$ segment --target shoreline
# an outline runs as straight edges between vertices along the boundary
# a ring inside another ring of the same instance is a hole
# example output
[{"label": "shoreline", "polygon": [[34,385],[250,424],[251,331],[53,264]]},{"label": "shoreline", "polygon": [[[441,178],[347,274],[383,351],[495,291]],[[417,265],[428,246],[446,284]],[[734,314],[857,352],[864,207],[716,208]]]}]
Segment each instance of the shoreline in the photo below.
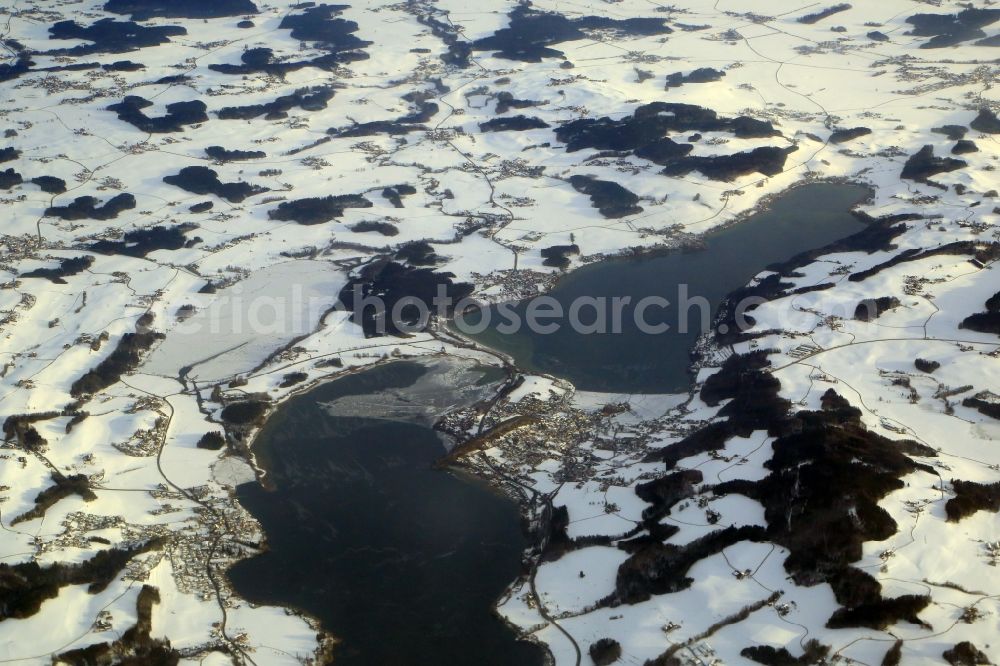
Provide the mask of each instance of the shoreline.
[{"label": "shoreline", "polygon": [[[463,484],[473,486],[516,507],[520,533],[524,537],[525,546],[519,559],[521,568],[526,564],[525,554],[537,547],[536,535],[528,526],[530,522],[529,505],[524,496],[513,490],[514,481],[505,482],[498,476],[481,475],[474,468],[449,460],[450,451],[443,440],[460,443],[454,432],[438,427],[443,418],[456,409],[436,413],[431,424],[417,420],[401,419],[405,423],[426,427],[440,439],[443,449],[430,468],[451,475]],[[362,372],[400,363],[420,364],[431,363],[438,359],[448,359],[474,366],[512,369],[510,365],[487,365],[480,359],[448,352],[440,352],[426,355],[403,355],[348,369],[335,376],[322,378],[289,392],[268,412],[267,419],[271,419],[278,410],[284,408],[290,399],[302,396],[325,385]],[[554,661],[546,644],[529,634],[525,634],[499,611],[499,607],[522,577],[518,576],[505,584],[503,589],[491,603],[488,612],[503,623],[513,640],[532,643],[544,653],[544,666],[550,666]],[[305,609],[292,604],[270,604],[253,601],[238,594],[226,576],[226,586],[233,596],[253,605],[286,609],[306,621],[331,642],[325,645],[334,649],[342,640],[332,628],[324,627],[320,619]],[[497,379],[498,390],[484,399],[458,409],[474,409],[484,403],[490,403],[509,392],[512,376]],[[259,478],[247,483],[258,483],[269,493],[273,488],[273,483],[267,477],[269,471],[254,458],[253,467]],[[236,562],[255,557],[270,550],[266,531],[262,527],[260,533],[263,537],[257,553],[228,563],[226,570]],[[268,421],[252,431],[252,442],[256,442]],[[259,519],[245,508],[233,492],[231,499],[259,523]],[[488,414],[488,407],[482,414]]]},{"label": "shoreline", "polygon": [[[567,278],[580,270],[606,262],[637,260],[653,258],[691,251],[700,251],[703,247],[703,239],[707,236],[725,231],[743,223],[750,217],[771,211],[774,202],[796,190],[812,185],[851,185],[865,188],[869,193],[867,197],[853,205],[848,212],[854,215],[859,208],[873,204],[878,190],[876,183],[856,177],[832,177],[802,178],[782,190],[764,195],[751,207],[740,212],[728,221],[712,227],[699,234],[684,233],[679,244],[663,243],[621,251],[616,254],[603,254],[587,255],[567,269],[555,269],[544,275],[548,278],[536,284],[539,289],[531,295],[513,299],[488,297],[481,300],[482,306],[490,307],[495,305],[516,303],[529,298],[548,294]],[[511,273],[529,269],[507,269]]]},{"label": "shoreline", "polygon": [[[273,490],[267,471],[258,461],[254,444],[271,417],[289,400],[314,390],[327,383],[395,362],[418,361],[422,358],[440,356],[467,358],[455,352],[463,349],[494,357],[508,374],[508,379],[492,400],[500,399],[512,378],[538,375],[571,385],[560,378],[544,373],[535,373],[518,366],[513,358],[501,351],[491,348],[465,337],[442,322],[433,322],[428,331],[433,339],[455,348],[426,354],[409,354],[404,353],[367,364],[350,367],[295,387],[270,404],[263,422],[246,432],[240,443],[255,477],[254,481],[267,490]],[[541,562],[529,554],[543,544],[528,526],[540,516],[537,503],[514,489],[525,487],[497,473],[485,475],[459,458],[452,458],[451,453],[475,438],[471,437],[462,442],[452,433],[441,431],[436,426],[447,413],[436,416],[432,429],[454,441],[456,446],[450,452],[446,449],[439,462],[441,468],[465,477],[467,483],[482,483],[492,490],[517,503],[524,527],[523,532],[529,543],[522,556],[522,566],[528,565],[530,571],[512,580],[491,607],[491,613],[502,620],[519,640],[527,640],[541,646],[551,661],[552,655],[547,645],[507,619],[499,610],[501,604],[520,585],[530,583],[533,590],[533,576]],[[771,210],[774,201],[801,187],[824,183],[862,186],[868,190],[869,196],[850,207],[851,213],[873,201],[877,192],[873,184],[852,178],[804,179],[779,192],[765,195],[752,207],[740,213],[730,221],[709,230],[694,238],[701,239],[707,235],[720,232],[742,223],[752,216]],[[555,277],[539,295],[550,292],[560,282],[578,269],[608,261],[622,261],[668,255],[686,249],[682,246],[653,246],[635,254],[606,255],[600,258],[557,273]],[[321,633],[336,642],[340,640],[333,633],[323,629],[318,619],[301,609],[286,605],[280,605],[307,621]],[[256,375],[268,375],[331,355],[341,356],[342,352],[333,352],[291,363]],[[694,373],[687,388],[688,402],[697,391],[697,377]],[[316,330],[301,339],[305,339],[325,328],[329,310],[321,318]],[[384,346],[397,348],[406,344],[406,338],[398,338]],[[261,526],[261,553],[267,550],[267,535]],[[227,578],[226,584],[235,597],[253,603],[234,592]],[[480,419],[480,429],[490,410],[486,409]],[[280,354],[280,348],[268,356],[268,361]],[[231,499],[248,513],[233,493]],[[703,334],[696,344],[696,349],[702,349]],[[264,360],[253,371],[263,370]],[[707,348],[716,348],[715,342],[709,342]],[[697,370],[697,363],[692,361],[691,368]],[[536,597],[536,602],[541,609],[541,599]]]}]

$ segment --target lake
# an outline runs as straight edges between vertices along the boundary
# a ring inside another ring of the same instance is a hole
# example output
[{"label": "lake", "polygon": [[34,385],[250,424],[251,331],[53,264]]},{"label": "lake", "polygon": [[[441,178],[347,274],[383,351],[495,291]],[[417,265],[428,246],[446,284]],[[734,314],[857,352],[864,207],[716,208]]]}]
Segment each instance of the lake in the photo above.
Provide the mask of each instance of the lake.
[{"label": "lake", "polygon": [[483,483],[432,467],[446,450],[430,424],[439,412],[496,392],[496,370],[400,360],[330,382],[290,399],[272,415],[254,443],[255,451],[277,489],[269,492],[256,482],[238,486],[238,500],[262,523],[270,550],[232,566],[228,576],[239,594],[256,603],[292,606],[318,618],[325,628],[343,641],[334,655],[338,665],[437,666],[443,664],[497,666],[543,664],[543,649],[517,638],[492,611],[493,604],[521,572],[521,552],[527,545],[517,504]]},{"label": "lake", "polygon": [[[587,265],[564,276],[550,293],[566,313],[573,302],[580,297],[631,297],[633,304],[645,297],[660,296],[671,302],[672,307],[649,307],[643,317],[648,324],[669,324],[669,331],[657,334],[644,333],[636,324],[632,306],[623,309],[621,333],[611,333],[611,307],[607,306],[606,333],[576,333],[566,320],[554,333],[533,332],[523,325],[514,333],[501,333],[496,324],[505,322],[495,307],[490,308],[490,328],[469,336],[487,346],[510,354],[521,369],[551,374],[570,381],[580,390],[619,393],[672,393],[686,391],[690,385],[691,350],[705,327],[698,307],[689,308],[689,325],[681,331],[679,286],[687,285],[688,298],[704,297],[712,314],[724,298],[773,263],[784,261],[801,252],[818,248],[861,230],[864,224],[851,214],[851,208],[869,197],[870,189],[859,185],[819,183],[796,187],[773,201],[769,208],[736,225],[703,236],[705,249],[670,252],[647,257],[614,259]],[[580,308],[579,322],[591,325],[598,320],[592,308]],[[528,301],[513,307],[523,320]],[[476,312],[465,318],[472,325],[481,323]]]},{"label": "lake", "polygon": [[[433,467],[446,449],[431,425],[442,413],[492,397],[499,386],[500,372],[455,359],[392,362],[330,382],[291,398],[272,415],[253,445],[276,490],[268,491],[255,482],[238,487],[239,501],[262,523],[270,549],[233,566],[228,574],[239,595],[255,602],[295,607],[319,619],[325,628],[343,641],[336,654],[336,664],[395,666],[535,666],[543,663],[543,649],[519,640],[492,611],[495,601],[521,573],[521,556],[527,545],[517,505],[482,483]],[[690,294],[705,297],[712,307],[767,266],[859,231],[863,225],[848,211],[870,194],[861,186],[821,184],[796,188],[742,223],[707,236],[705,249],[635,259],[606,261],[579,269],[561,280],[551,295],[564,306],[581,296],[676,297],[678,284],[688,284]],[[648,335],[624,318],[622,334],[581,335],[565,327],[548,336],[524,330],[508,336],[489,329],[476,337],[479,341],[511,354],[522,368],[558,374],[585,390],[658,393],[682,391],[689,387],[689,353],[702,327],[679,332],[669,309],[663,309],[661,321],[674,325],[666,334]]]}]

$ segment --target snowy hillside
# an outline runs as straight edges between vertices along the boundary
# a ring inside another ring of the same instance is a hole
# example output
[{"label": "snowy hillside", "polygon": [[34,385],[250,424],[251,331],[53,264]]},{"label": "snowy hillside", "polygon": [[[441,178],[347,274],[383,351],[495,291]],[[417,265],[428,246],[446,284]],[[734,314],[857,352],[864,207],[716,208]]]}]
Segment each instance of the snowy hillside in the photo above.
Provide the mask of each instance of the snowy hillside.
[{"label": "snowy hillside", "polygon": [[522,634],[546,645],[557,666],[597,663],[1000,663],[1000,291],[999,10],[984,2],[892,0],[836,6],[793,2],[596,0],[368,1],[345,5],[237,0],[18,0],[0,8],[0,414],[5,424],[0,470],[0,660],[21,663],[185,663],[325,664],[336,638],[292,609],[250,605],[230,588],[225,569],[267,546],[259,525],[235,500],[236,485],[266,477],[254,459],[253,436],[281,400],[320,381],[399,357],[453,354],[500,366],[502,355],[458,337],[437,320],[412,335],[375,335],[347,297],[355,284],[393,301],[435,289],[492,303],[541,294],[568,271],[611,257],[690,246],[705,232],[741,222],[786,190],[808,182],[854,182],[874,192],[856,213],[870,224],[864,232],[761,273],[740,295],[760,298],[744,331],[726,306],[699,345],[697,384],[688,396],[581,393],[560,377],[529,376],[503,397],[449,414],[442,427],[475,445],[453,451],[452,463],[478,472],[522,501],[538,543],[497,609]]}]

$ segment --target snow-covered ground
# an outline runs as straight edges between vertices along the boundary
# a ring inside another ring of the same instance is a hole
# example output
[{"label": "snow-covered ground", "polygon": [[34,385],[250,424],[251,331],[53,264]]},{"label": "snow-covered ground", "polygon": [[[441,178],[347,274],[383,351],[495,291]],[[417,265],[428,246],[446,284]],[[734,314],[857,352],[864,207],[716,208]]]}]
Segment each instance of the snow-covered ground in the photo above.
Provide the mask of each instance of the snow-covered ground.
[{"label": "snow-covered ground", "polygon": [[[525,509],[537,517],[541,499],[568,509],[567,537],[610,537],[539,563],[530,580],[514,581],[500,611],[527,634],[547,644],[557,664],[589,664],[588,647],[602,637],[619,641],[623,663],[640,664],[692,639],[676,658],[742,664],[746,646],[769,645],[799,655],[810,638],[844,659],[877,664],[898,637],[904,663],[935,663],[958,642],[967,641],[1000,662],[997,513],[983,510],[957,523],[945,520],[952,479],[988,484],[1000,481],[1000,423],[961,400],[1000,387],[997,335],[958,328],[998,290],[995,257],[974,264],[969,254],[937,254],[885,268],[860,281],[848,278],[903,253],[969,240],[986,249],[999,238],[997,126],[969,129],[983,108],[998,112],[996,46],[1000,23],[985,18],[954,46],[930,49],[906,19],[918,13],[955,14],[967,6],[954,0],[863,3],[810,24],[796,20],[823,7],[796,2],[539,0],[530,7],[574,20],[570,36],[519,58],[488,42],[473,47],[467,67],[447,58],[450,43],[474,43],[507,28],[518,4],[509,0],[364,2],[299,22],[311,9],[286,1],[217,3],[223,16],[152,16],[111,39],[49,38],[57,22],[130,21],[93,0],[70,3],[24,0],[0,8],[0,211],[0,418],[35,415],[7,434],[0,460],[1,566],[81,564],[102,550],[153,543],[93,594],[86,583],[56,586],[33,612],[0,612],[0,661],[43,664],[70,650],[115,640],[136,623],[141,585],[158,588],[150,636],[167,639],[185,663],[286,664],[322,657],[316,626],[290,610],[250,605],[229,590],[223,571],[263,538],[256,523],[233,499],[233,486],[252,476],[252,427],[240,442],[217,451],[196,446],[206,432],[220,431],[223,405],[248,397],[275,403],[315,382],[394,357],[450,353],[497,363],[496,357],[437,332],[369,338],[335,304],[342,288],[366,265],[416,240],[429,242],[438,258],[432,268],[474,285],[481,299],[514,298],[548,287],[560,271],[544,264],[543,248],[576,244],[570,267],[639,248],[669,247],[742,218],[770,197],[804,181],[844,179],[870,185],[875,196],[861,208],[870,216],[916,215],[885,251],[833,251],[797,268],[785,293],[753,311],[758,336],[718,355],[772,348],[771,370],[794,409],[816,410],[829,387],[861,410],[864,426],[891,439],[911,439],[937,450],[932,473],[916,470],[879,503],[900,528],[886,541],[866,542],[857,565],[880,580],[884,596],[930,594],[923,627],[903,622],[876,629],[829,629],[824,625],[837,606],[828,584],[802,587],[787,579],[781,546],[743,541],[694,564],[690,588],[631,604],[602,606],[628,553],[614,546],[648,508],[633,488],[665,472],[646,455],[716,418],[718,410],[693,397],[578,394],[557,378],[530,377],[499,405],[512,414],[545,406],[558,425],[529,457],[505,440],[465,460],[479,470],[483,455],[535,492]],[[797,148],[777,171],[714,181],[696,170],[671,177],[629,145],[567,149],[563,123],[605,117],[621,121],[651,102],[681,103],[773,123],[774,136],[740,137],[730,126],[669,132],[703,158],[768,147]],[[677,463],[704,476],[697,493],[663,520],[679,529],[668,542],[683,545],[722,526],[764,525],[764,508],[744,495],[712,496],[713,483],[766,478],[773,439],[762,429]],[[899,179],[905,162],[925,145],[949,158],[957,140],[933,128],[960,125],[979,151],[954,155],[968,164],[924,182]],[[131,333],[160,332],[116,381],[83,392],[73,384],[111,358]],[[370,205],[347,206],[319,224],[302,224],[272,215],[282,201],[361,194]],[[569,180],[582,175],[618,183],[636,196],[633,213],[607,218]],[[196,194],[164,180],[190,167],[209,167],[223,184],[250,183],[259,189]],[[325,103],[289,101],[280,113],[221,119],[220,109],[260,105],[325,85],[334,93]],[[83,475],[94,498],[71,492],[31,518],[39,493],[55,484],[54,475]],[[871,322],[852,319],[859,300],[887,296],[900,303]],[[702,68],[725,73],[715,81],[664,89],[665,77]],[[85,196],[99,206],[125,193],[135,199],[117,212],[58,210]],[[482,131],[479,124],[522,114],[541,122],[526,131]],[[93,260],[60,280],[24,275],[80,256]],[[150,126],[199,99],[206,109],[161,132]],[[711,626],[776,591],[782,598],[704,636]],[[252,63],[258,48],[274,50],[270,64],[229,74],[214,65]],[[107,109],[134,94],[151,104],[132,115]],[[647,31],[583,18],[660,20]],[[264,153],[221,161],[204,152],[211,147]],[[840,144],[830,142],[832,131],[860,127],[871,132]],[[917,357],[941,364],[932,374],[913,367]],[[166,25],[170,29],[140,49],[137,40]],[[792,289],[830,282],[832,288],[791,295]],[[339,58],[338,43],[368,56]],[[606,403],[629,403],[602,416]]]}]

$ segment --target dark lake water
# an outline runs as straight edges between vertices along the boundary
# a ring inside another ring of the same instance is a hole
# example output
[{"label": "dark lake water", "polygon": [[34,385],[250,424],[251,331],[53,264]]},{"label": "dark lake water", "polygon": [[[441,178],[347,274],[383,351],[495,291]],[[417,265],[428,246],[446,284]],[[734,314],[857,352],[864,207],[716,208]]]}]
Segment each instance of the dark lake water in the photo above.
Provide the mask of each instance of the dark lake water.
[{"label": "dark lake water", "polygon": [[[686,390],[690,384],[690,352],[703,329],[699,308],[689,308],[688,327],[680,330],[679,285],[687,285],[688,298],[704,297],[713,313],[727,294],[742,286],[769,265],[860,231],[863,225],[849,210],[869,196],[869,189],[856,185],[823,183],[797,187],[777,199],[770,208],[734,226],[705,236],[706,246],[703,250],[669,253],[651,257],[608,260],[570,272],[549,294],[561,304],[564,314],[578,297],[631,297],[633,304],[650,295],[666,298],[672,306],[646,308],[644,321],[671,326],[665,333],[645,333],[636,325],[633,307],[623,308],[621,333],[611,333],[611,305],[604,320],[608,333],[577,334],[569,324],[569,318],[546,320],[542,323],[562,323],[556,333],[536,333],[523,326],[514,333],[501,333],[495,325],[507,321],[492,307],[490,328],[471,336],[486,345],[510,354],[521,368],[548,373],[571,381],[581,390],[629,393],[672,393]],[[581,307],[578,318],[584,325],[597,322],[594,308]],[[513,308],[524,321],[526,302]],[[466,318],[472,325],[479,322],[477,313]]]},{"label": "dark lake water", "polygon": [[[520,641],[490,609],[506,587],[519,576],[524,539],[518,506],[480,483],[431,467],[444,453],[442,442],[423,418],[441,405],[407,412],[412,400],[433,400],[435,388],[454,393],[453,381],[442,380],[415,395],[406,392],[428,375],[425,365],[399,361],[328,383],[288,401],[269,419],[254,446],[277,489],[269,492],[255,482],[238,487],[239,501],[262,523],[271,550],[231,567],[229,576],[239,594],[254,602],[294,606],[318,618],[326,629],[344,641],[335,654],[337,666],[541,665],[543,652],[539,647]],[[329,403],[340,400],[340,413],[385,413],[414,422],[331,415]],[[496,390],[480,381],[483,391]]]}]

